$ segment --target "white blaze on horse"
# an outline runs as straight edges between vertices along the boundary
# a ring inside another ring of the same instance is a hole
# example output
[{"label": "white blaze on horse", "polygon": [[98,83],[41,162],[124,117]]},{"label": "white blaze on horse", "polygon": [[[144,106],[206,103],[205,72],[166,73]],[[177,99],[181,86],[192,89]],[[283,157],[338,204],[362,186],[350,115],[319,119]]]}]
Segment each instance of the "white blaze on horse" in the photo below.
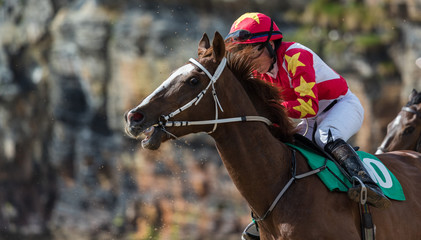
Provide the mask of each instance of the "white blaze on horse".
[{"label": "white blaze on horse", "polygon": [[[221,158],[236,187],[248,203],[258,222],[261,239],[315,239],[350,240],[361,239],[359,205],[348,198],[346,194],[330,192],[315,174],[291,183],[291,160],[295,159],[296,175],[312,171],[304,158],[298,151],[294,159],[294,151],[286,144],[293,141],[294,127],[282,106],[278,89],[261,80],[253,78],[249,59],[238,58],[226,52],[223,37],[216,32],[212,45],[205,34],[199,43],[198,57],[175,71],[167,81],[140,104],[126,113],[126,132],[135,139],[143,134],[147,136],[142,141],[142,147],[149,149],[158,149],[161,143],[175,137],[181,137],[190,133],[207,132],[214,139]],[[398,151],[377,156],[401,183],[406,199],[405,201],[392,201],[392,206],[384,210],[373,208],[371,212],[376,229],[376,238],[384,240],[421,240],[421,189],[418,185],[421,181],[421,154],[410,151]],[[269,214],[265,215],[281,191],[287,184],[291,184]]]}]

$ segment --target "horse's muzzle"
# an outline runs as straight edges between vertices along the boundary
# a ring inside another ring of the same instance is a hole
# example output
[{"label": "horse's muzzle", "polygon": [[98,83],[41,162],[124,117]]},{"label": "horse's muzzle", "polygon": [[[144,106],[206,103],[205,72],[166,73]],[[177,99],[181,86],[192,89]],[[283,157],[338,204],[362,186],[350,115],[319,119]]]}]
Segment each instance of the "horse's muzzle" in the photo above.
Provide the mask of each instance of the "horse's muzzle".
[{"label": "horse's muzzle", "polygon": [[145,118],[144,116],[145,116],[142,112],[133,110],[131,110],[125,114],[125,119],[127,124],[128,123],[130,125],[137,125],[143,122]]},{"label": "horse's muzzle", "polygon": [[159,148],[163,138],[165,134],[160,127],[155,127],[153,123],[148,123],[145,119],[145,114],[134,109],[126,113],[124,117],[125,117],[126,125],[125,129],[127,134],[131,137],[136,139],[143,135],[145,138],[141,141],[142,147],[146,149],[155,150]]}]

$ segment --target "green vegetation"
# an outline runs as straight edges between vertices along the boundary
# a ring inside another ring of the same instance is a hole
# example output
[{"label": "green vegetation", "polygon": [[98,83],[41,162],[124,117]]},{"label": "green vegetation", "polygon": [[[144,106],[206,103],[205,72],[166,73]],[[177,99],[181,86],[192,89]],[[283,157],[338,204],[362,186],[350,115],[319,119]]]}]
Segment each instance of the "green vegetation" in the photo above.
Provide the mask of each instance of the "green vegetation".
[{"label": "green vegetation", "polygon": [[365,50],[368,48],[373,48],[383,44],[382,39],[380,35],[376,34],[358,34],[360,35],[356,35],[354,39],[354,45],[356,48],[357,49]]},{"label": "green vegetation", "polygon": [[[397,34],[394,19],[388,16],[388,10],[386,5],[369,5],[361,1],[353,0],[342,1],[332,0],[313,0],[301,13],[293,9],[285,15],[286,20],[291,22],[300,23],[302,26],[284,40],[292,39],[292,41],[300,42],[317,52],[323,58],[328,58],[338,59],[347,52],[351,54],[358,54],[364,57],[368,57],[377,70],[383,69],[377,72],[381,75],[387,72],[386,76],[396,69],[389,59],[385,59],[387,49],[393,42],[397,40]],[[339,65],[334,67],[346,67],[346,64],[333,61]]]}]

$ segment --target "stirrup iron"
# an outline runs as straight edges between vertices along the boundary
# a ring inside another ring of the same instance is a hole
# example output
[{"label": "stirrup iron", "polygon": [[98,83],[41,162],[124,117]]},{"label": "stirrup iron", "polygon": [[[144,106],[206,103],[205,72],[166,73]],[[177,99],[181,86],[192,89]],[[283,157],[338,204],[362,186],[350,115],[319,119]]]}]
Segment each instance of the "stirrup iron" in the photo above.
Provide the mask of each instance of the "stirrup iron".
[{"label": "stirrup iron", "polygon": [[255,221],[252,221],[244,230],[241,237],[241,240],[255,240],[260,239],[260,236],[258,228]]},{"label": "stirrup iron", "polygon": [[356,183],[360,185],[361,185],[360,196],[360,204],[364,205],[367,201],[367,188],[363,182],[362,181],[362,180],[355,176],[354,175],[351,179],[352,181],[353,187],[356,187]]}]

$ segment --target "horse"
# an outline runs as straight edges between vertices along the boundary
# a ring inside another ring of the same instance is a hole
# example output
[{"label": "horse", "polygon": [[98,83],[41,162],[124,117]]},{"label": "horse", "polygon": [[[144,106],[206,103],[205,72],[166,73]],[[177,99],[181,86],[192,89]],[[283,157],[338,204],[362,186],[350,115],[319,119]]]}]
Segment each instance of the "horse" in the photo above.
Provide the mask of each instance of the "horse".
[{"label": "horse", "polygon": [[376,154],[398,150],[413,150],[421,153],[421,92],[417,92],[414,88],[409,96],[409,100],[405,106],[403,106],[401,110],[395,118],[389,123],[387,127],[387,131],[386,135],[381,144],[377,149]]},{"label": "horse", "polygon": [[[350,200],[345,193],[333,192],[329,191],[316,175],[291,181],[292,159],[295,159],[295,167],[297,174],[305,173],[311,170],[300,152],[294,152],[286,143],[293,141],[294,125],[281,105],[280,90],[268,83],[253,77],[250,59],[229,52],[221,35],[216,31],[211,45],[206,32],[199,42],[197,59],[191,58],[187,63],[176,70],[154,91],[137,106],[125,113],[126,133],[133,138],[144,138],[141,143],[144,149],[158,150],[162,142],[194,133],[206,132],[214,139],[217,150],[234,184],[249,206],[258,225],[261,239],[265,240],[272,239],[292,240],[303,239],[335,239],[350,240],[361,239],[359,204]],[[406,196],[406,201],[394,201],[389,209],[379,209],[373,208],[371,212],[376,229],[377,239],[410,240],[421,240],[421,188],[417,185],[421,180],[421,153],[409,151],[395,151],[377,156],[395,175],[401,184]],[[280,190],[285,190],[282,196]],[[280,200],[275,204],[275,199]]]}]

